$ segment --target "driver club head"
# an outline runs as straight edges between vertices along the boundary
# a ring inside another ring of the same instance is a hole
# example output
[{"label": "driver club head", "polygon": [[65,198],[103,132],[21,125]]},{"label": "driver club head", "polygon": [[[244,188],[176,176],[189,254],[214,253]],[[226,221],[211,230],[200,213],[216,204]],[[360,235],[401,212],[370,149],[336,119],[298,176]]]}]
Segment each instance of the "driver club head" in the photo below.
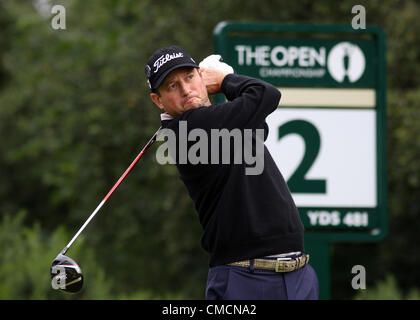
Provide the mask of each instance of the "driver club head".
[{"label": "driver club head", "polygon": [[52,280],[51,284],[54,289],[59,289],[65,292],[75,293],[80,291],[83,285],[83,276],[82,271],[78,264],[72,259],[65,255],[61,253],[53,260],[51,265],[50,272]]}]

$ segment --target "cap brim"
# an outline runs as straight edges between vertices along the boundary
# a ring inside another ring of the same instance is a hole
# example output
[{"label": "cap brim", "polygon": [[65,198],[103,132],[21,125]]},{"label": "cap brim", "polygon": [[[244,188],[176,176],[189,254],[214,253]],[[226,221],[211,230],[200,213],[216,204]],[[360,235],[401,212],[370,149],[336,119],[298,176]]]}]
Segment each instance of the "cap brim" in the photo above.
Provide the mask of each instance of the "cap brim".
[{"label": "cap brim", "polygon": [[151,88],[154,90],[158,89],[164,80],[168,75],[171,72],[176,69],[183,67],[189,67],[198,68],[200,67],[196,64],[192,63],[186,63],[182,64],[176,65],[170,68],[161,75],[155,83],[155,86]]}]

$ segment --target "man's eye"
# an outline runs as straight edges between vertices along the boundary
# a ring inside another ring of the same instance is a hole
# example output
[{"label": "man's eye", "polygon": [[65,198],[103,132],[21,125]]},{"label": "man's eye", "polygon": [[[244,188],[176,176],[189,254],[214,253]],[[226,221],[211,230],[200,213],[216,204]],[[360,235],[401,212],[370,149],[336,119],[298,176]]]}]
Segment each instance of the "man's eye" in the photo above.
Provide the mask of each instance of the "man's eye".
[{"label": "man's eye", "polygon": [[169,84],[169,88],[171,89],[175,89],[177,86],[177,84],[175,83],[171,83],[173,84]]}]

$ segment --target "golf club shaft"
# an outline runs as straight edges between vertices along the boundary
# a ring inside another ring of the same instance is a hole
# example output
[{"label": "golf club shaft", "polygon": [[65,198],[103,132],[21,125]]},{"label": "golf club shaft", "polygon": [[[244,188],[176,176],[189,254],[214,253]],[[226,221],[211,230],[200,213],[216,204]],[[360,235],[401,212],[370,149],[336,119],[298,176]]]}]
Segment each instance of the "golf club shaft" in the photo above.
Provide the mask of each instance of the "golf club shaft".
[{"label": "golf club shaft", "polygon": [[97,213],[102,207],[111,195],[124,179],[134,166],[139,160],[147,149],[154,143],[159,132],[161,128],[161,126],[152,137],[146,145],[140,152],[134,160],[122,175],[112,188],[104,198],[99,204],[79,230],[66,246],[60,253],[64,255],[73,243],[89,223]]}]

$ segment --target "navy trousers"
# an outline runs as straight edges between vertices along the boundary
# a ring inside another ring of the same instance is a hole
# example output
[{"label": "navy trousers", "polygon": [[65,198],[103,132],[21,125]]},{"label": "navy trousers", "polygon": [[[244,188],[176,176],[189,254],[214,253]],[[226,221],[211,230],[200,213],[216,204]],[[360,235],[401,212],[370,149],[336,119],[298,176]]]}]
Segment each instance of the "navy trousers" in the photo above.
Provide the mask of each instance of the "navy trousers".
[{"label": "navy trousers", "polygon": [[210,268],[208,274],[206,293],[206,300],[317,300],[319,296],[318,280],[314,269],[308,264],[302,268],[295,271],[282,273],[273,271],[252,269],[243,267],[222,265]]}]

